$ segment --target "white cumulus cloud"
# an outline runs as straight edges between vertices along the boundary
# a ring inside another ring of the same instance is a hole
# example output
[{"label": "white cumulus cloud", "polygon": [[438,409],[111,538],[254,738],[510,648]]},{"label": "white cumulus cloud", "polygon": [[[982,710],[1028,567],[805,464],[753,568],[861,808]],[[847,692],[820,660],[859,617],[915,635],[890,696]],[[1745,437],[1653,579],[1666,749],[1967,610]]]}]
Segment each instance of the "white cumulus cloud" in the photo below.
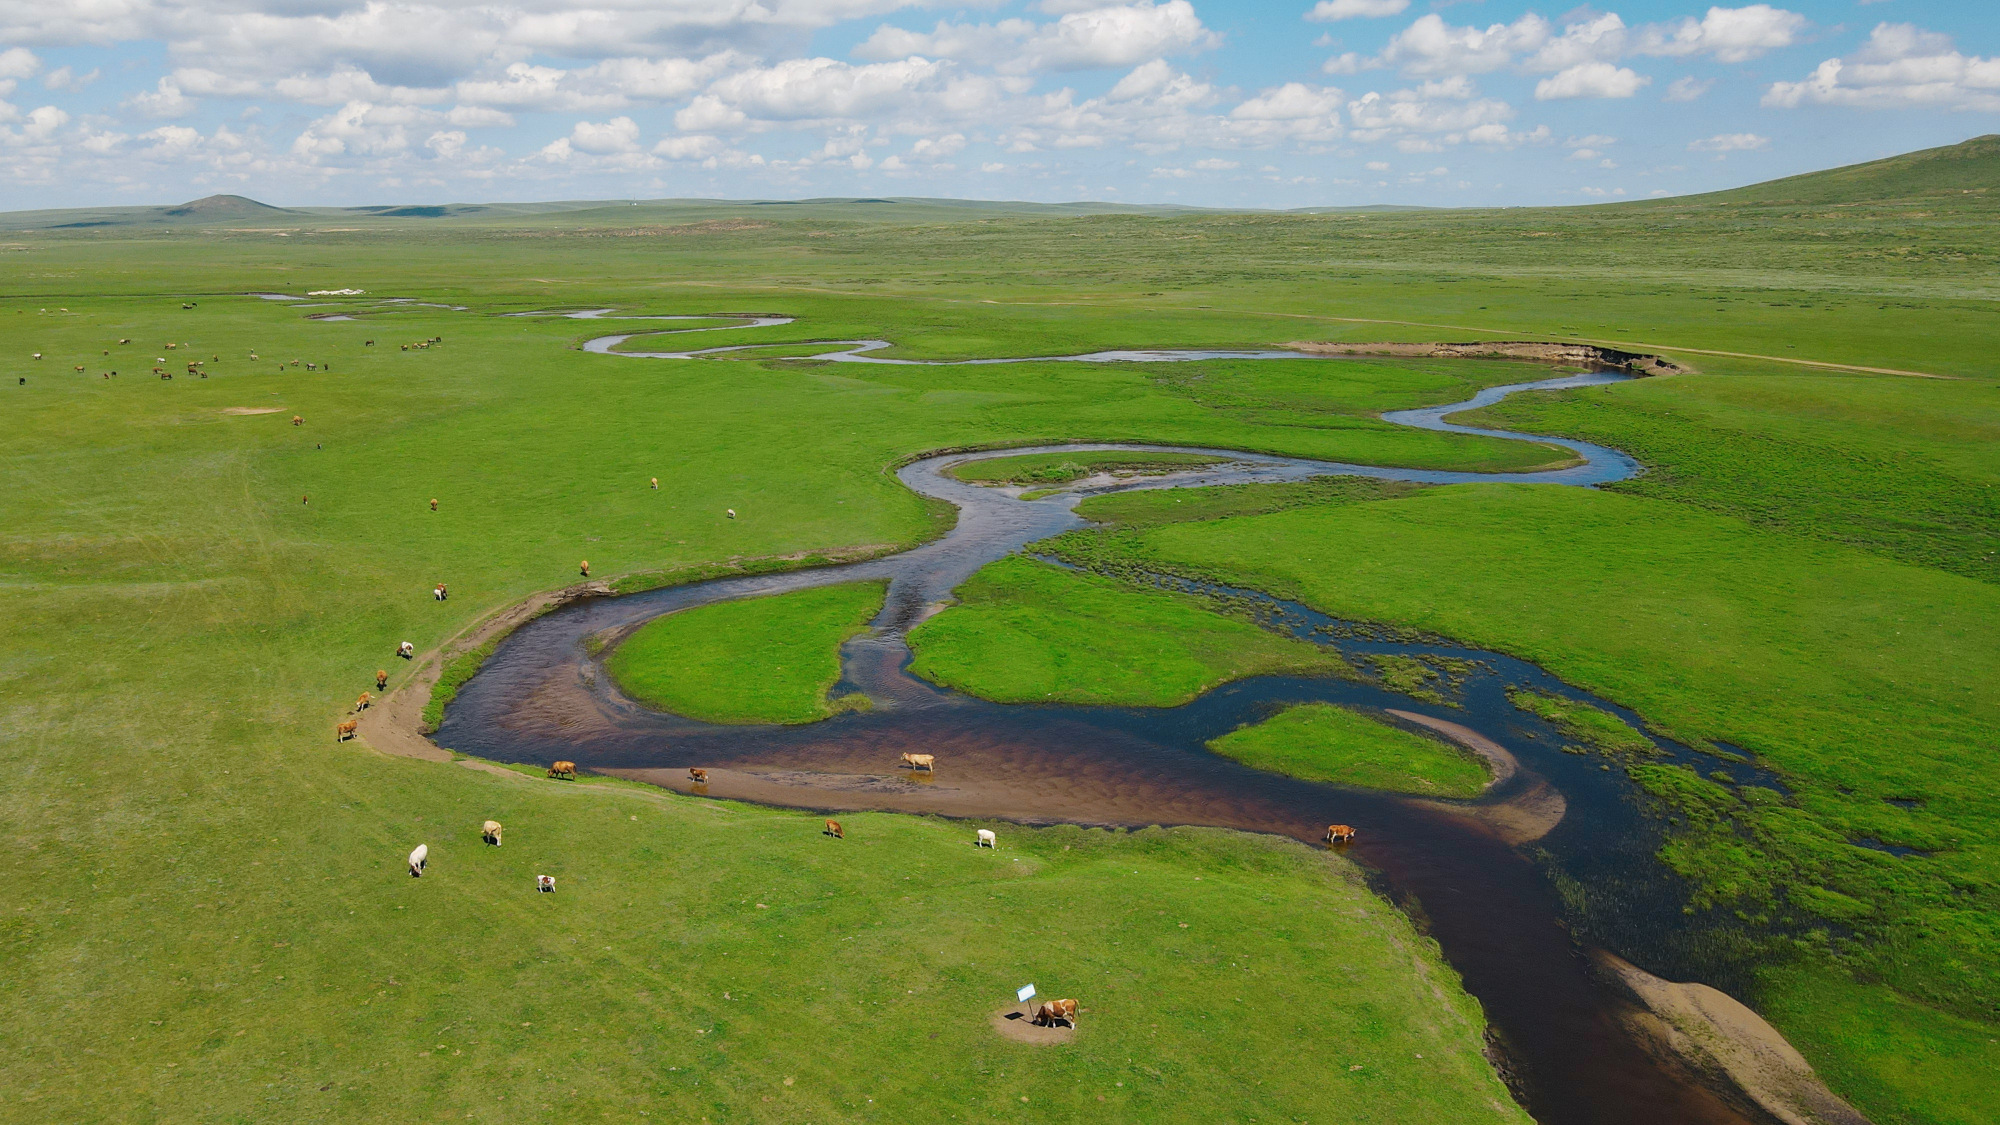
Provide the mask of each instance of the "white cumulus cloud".
[{"label": "white cumulus cloud", "polygon": [[1410,0],[1320,0],[1304,18],[1315,21],[1335,21],[1356,18],[1382,18],[1400,14],[1408,8]]},{"label": "white cumulus cloud", "polygon": [[2000,58],[1968,57],[1957,50],[1949,37],[1921,30],[1913,25],[1883,23],[1874,28],[1866,45],[1852,57],[1825,59],[1806,80],[1771,84],[1763,99],[1763,105],[1790,108],[1806,103],[1872,108],[1930,108],[1954,110],[2000,111]]},{"label": "white cumulus cloud", "polygon": [[1752,133],[1722,134],[1691,142],[1687,147],[1689,151],[1718,153],[1759,150],[1768,147],[1771,139]]},{"label": "white cumulus cloud", "polygon": [[1610,99],[1631,97],[1640,89],[1651,82],[1651,78],[1608,62],[1591,62],[1575,65],[1537,83],[1534,94],[1537,100],[1552,100],[1586,98]]},{"label": "white cumulus cloud", "polygon": [[1711,7],[1700,21],[1690,17],[1643,29],[1636,50],[1642,54],[1664,56],[1710,55],[1725,63],[1738,63],[1756,58],[1769,51],[1794,44],[1809,23],[1803,15],[1762,3],[1734,9]]}]

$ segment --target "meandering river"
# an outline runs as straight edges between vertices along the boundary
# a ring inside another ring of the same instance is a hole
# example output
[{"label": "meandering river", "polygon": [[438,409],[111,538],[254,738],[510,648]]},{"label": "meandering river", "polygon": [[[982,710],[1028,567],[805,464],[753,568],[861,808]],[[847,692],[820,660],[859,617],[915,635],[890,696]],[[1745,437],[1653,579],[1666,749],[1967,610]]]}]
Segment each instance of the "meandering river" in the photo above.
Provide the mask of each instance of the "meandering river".
[{"label": "meandering river", "polygon": [[[1384,415],[1397,424],[1539,442],[1575,452],[1577,464],[1548,472],[1495,474],[1391,469],[1184,446],[1077,444],[930,457],[901,467],[898,476],[911,490],[956,504],[960,519],[946,537],[894,556],[807,571],[723,579],[570,605],[520,627],[460,692],[436,740],[462,752],[514,763],[574,759],[580,766],[688,791],[687,766],[709,769],[709,795],[820,810],[875,809],[1109,826],[1206,825],[1287,835],[1316,844],[1332,821],[1361,828],[1349,852],[1437,941],[1489,1018],[1513,1085],[1537,1119],[1550,1125],[1672,1125],[1765,1122],[1769,1118],[1636,1040],[1626,1026],[1632,1003],[1593,975],[1585,946],[1597,943],[1663,975],[1684,979],[1710,971],[1681,914],[1687,890],[1652,859],[1660,838],[1626,775],[1594,756],[1562,752],[1562,735],[1507,702],[1507,686],[1531,687],[1636,717],[1505,654],[1408,639],[1259,594],[1158,579],[1203,594],[1251,600],[1269,626],[1335,649],[1362,668],[1375,656],[1414,657],[1437,665],[1442,704],[1399,695],[1375,680],[1258,677],[1226,684],[1179,708],[991,704],[911,677],[905,632],[949,601],[950,591],[985,564],[1085,522],[1074,513],[1078,490],[1025,501],[1018,490],[969,485],[944,471],[962,460],[1028,453],[1125,449],[1213,454],[1229,463],[1086,488],[1083,492],[1187,487],[1353,475],[1427,483],[1529,481],[1584,487],[1625,479],[1640,470],[1628,455],[1585,442],[1456,426],[1444,418],[1522,390],[1589,386],[1629,377],[1594,371],[1487,389],[1468,402]],[[890,589],[873,631],[843,649],[843,691],[865,691],[876,708],[799,727],[718,727],[648,710],[622,697],[584,642],[684,608],[826,584],[885,578]],[[1521,769],[1475,802],[1431,801],[1307,782],[1251,769],[1203,749],[1210,738],[1310,700],[1402,711],[1467,726],[1511,752]],[[1166,350],[1035,357],[1046,362],[1172,362],[1208,359],[1313,359],[1295,352]],[[1740,784],[1777,784],[1755,768],[1656,739],[1667,759],[1731,773]],[[821,341],[818,358],[867,363],[914,363],[876,355],[885,341]],[[691,360],[748,346],[669,352],[611,351],[630,334],[592,339],[585,350],[650,359]],[[1608,897],[1606,909],[1581,912],[1554,889],[1558,880]],[[894,768],[902,751],[936,754],[938,776],[909,775]]]}]

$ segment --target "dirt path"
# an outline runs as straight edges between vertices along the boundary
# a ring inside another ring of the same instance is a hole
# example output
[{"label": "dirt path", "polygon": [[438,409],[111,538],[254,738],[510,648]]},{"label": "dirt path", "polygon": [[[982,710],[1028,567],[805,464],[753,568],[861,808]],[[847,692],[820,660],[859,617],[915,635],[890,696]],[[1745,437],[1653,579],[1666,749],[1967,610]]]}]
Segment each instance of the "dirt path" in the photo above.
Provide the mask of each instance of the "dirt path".
[{"label": "dirt path", "polygon": [[[416,673],[360,716],[359,736],[364,743],[380,753],[439,762],[452,762],[453,756],[422,733],[422,714],[442,673],[445,660],[505,634],[550,609],[585,597],[606,596],[613,592],[606,582],[592,582],[537,594],[494,613],[415,659]],[[460,758],[457,763],[467,768],[513,777],[516,772],[480,759]]]}]

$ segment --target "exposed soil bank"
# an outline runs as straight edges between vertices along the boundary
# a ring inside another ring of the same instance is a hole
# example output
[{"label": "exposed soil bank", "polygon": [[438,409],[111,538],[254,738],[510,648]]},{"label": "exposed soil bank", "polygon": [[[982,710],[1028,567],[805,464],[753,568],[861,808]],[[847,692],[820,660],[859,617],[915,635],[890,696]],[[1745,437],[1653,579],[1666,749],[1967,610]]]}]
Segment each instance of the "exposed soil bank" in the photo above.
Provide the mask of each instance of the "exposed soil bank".
[{"label": "exposed soil bank", "polygon": [[1391,342],[1361,343],[1301,341],[1288,343],[1282,346],[1315,355],[1388,356],[1439,358],[1494,358],[1523,359],[1621,369],[1644,375],[1665,375],[1689,373],[1691,369],[1660,356],[1629,352],[1587,344],[1525,341],[1448,343],[1438,342]]},{"label": "exposed soil bank", "polygon": [[1795,1048],[1757,1014],[1727,994],[1703,984],[1671,982],[1650,974],[1607,952],[1595,951],[1592,959],[1611,978],[1624,987],[1646,1010],[1629,1015],[1627,1023],[1662,1049],[1696,1067],[1719,1085],[1732,1085],[1762,1109],[1786,1125],[1870,1125],[1869,1120],[1829,1090]]},{"label": "exposed soil bank", "polygon": [[[605,582],[590,582],[532,595],[487,617],[436,648],[417,657],[415,674],[360,715],[358,734],[365,743],[379,752],[440,762],[451,761],[454,755],[438,746],[423,733],[423,714],[446,660],[510,633],[521,625],[557,607],[582,599],[610,595],[611,587]],[[461,765],[507,774],[512,772],[476,759],[462,759]]]}]

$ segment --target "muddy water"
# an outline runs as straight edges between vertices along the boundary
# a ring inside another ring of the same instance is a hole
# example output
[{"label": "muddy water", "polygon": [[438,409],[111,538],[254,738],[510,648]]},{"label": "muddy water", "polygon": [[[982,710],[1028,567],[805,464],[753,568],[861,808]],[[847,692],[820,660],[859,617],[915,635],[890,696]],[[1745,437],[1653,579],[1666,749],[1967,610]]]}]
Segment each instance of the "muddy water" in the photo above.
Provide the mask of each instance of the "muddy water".
[{"label": "muddy water", "polygon": [[[1284,834],[1315,843],[1333,821],[1361,826],[1351,852],[1434,936],[1489,1016],[1518,1092],[1539,1121],[1569,1125],[1765,1122],[1766,1118],[1650,1053],[1624,1030],[1627,1002],[1594,979],[1549,876],[1615,889],[1616,907],[1591,936],[1668,977],[1699,976],[1704,967],[1677,934],[1685,892],[1651,860],[1658,841],[1622,771],[1560,749],[1560,735],[1507,703],[1504,687],[1521,684],[1597,703],[1533,666],[1497,653],[1399,639],[1256,594],[1160,579],[1202,595],[1252,600],[1269,626],[1337,649],[1360,667],[1376,654],[1451,660],[1435,684],[1445,703],[1419,701],[1364,680],[1261,677],[1222,686],[1181,707],[1160,709],[989,704],[911,678],[903,633],[943,605],[951,590],[984,564],[1081,523],[1072,493],[1023,502],[1016,490],[971,486],[942,472],[956,461],[1032,450],[926,458],[899,471],[911,489],[958,504],[960,521],[945,538],[893,557],[812,571],[728,579],[575,604],[521,627],[461,691],[438,736],[439,744],[495,760],[538,763],[558,759],[687,791],[686,767],[707,767],[709,795],[823,810],[873,809],[1113,826],[1195,824]],[[644,709],[621,697],[583,643],[682,608],[870,577],[890,579],[890,592],[872,633],[843,650],[843,690],[866,691],[877,708],[801,727],[718,727]],[[1424,801],[1306,782],[1250,769],[1205,751],[1209,738],[1309,700],[1408,711],[1466,725],[1507,748],[1523,768],[1476,802]],[[1175,446],[1063,445],[1040,450],[1140,449],[1214,453],[1232,462],[1113,487],[1159,488],[1353,474],[1432,483],[1526,479],[1586,486],[1629,476],[1637,466],[1623,454],[1582,443],[1535,437],[1578,453],[1580,465],[1544,474],[1475,474],[1392,470]],[[1661,753],[1707,770],[1733,767],[1746,783],[1770,783],[1745,768],[1663,742]],[[942,766],[936,778],[895,769],[902,751],[935,753]],[[1441,419],[1462,405],[1397,415],[1404,424],[1459,430]],[[1621,378],[1597,373],[1520,385],[1573,386]],[[1168,361],[1209,354],[1123,353]],[[1521,810],[1541,838],[1523,841]]]}]

